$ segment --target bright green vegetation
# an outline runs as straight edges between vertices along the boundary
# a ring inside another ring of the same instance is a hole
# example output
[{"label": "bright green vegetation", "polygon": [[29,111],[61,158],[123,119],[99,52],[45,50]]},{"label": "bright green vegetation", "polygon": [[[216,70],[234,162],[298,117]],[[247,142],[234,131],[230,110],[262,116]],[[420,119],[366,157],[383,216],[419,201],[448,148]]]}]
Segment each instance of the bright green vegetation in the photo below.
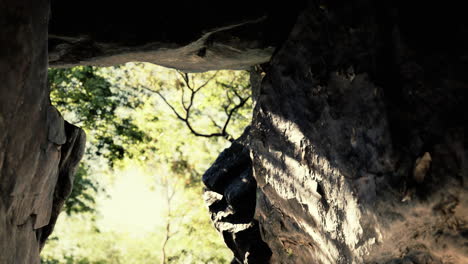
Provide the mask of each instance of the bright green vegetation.
[{"label": "bright green vegetation", "polygon": [[67,120],[85,129],[88,138],[87,151],[76,177],[74,190],[58,222],[54,233],[42,253],[43,263],[115,264],[178,263],[229,263],[233,256],[211,224],[208,212],[203,202],[201,176],[223,149],[229,145],[229,141],[239,136],[250,121],[252,108],[248,73],[239,71],[224,71],[193,74],[187,74],[144,63],[129,63],[123,66],[106,68],[82,67],[49,70],[49,81],[51,89],[51,100]]}]

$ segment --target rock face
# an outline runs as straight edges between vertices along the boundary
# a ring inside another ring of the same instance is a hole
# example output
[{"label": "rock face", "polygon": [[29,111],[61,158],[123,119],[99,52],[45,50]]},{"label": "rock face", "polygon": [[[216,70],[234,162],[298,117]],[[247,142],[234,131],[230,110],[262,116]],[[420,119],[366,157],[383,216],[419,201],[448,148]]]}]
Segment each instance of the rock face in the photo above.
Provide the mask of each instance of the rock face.
[{"label": "rock face", "polygon": [[74,171],[83,153],[85,141],[85,136],[82,130],[64,121],[56,109],[49,104],[49,93],[46,85],[47,67],[47,29],[48,5],[47,1],[11,1],[7,4],[1,3],[0,14],[0,81],[0,195],[0,264],[28,264],[39,263],[39,251],[53,228],[61,207],[71,191],[72,187]]},{"label": "rock face", "polygon": [[[441,8],[424,3],[424,13],[415,20],[411,18],[419,8],[411,4],[375,6],[371,1],[351,1],[334,4],[311,5],[299,18],[288,40],[274,56],[262,84],[254,116],[250,146],[254,173],[258,186],[255,218],[259,221],[262,237],[273,253],[270,263],[468,263],[468,238],[467,145],[465,137],[467,122],[467,110],[464,97],[468,84],[465,72],[468,68],[468,53],[463,47],[468,44],[467,23],[453,7]],[[435,14],[452,16],[448,21],[430,21]]]},{"label": "rock face", "polygon": [[298,11],[302,6],[299,0],[296,5],[284,7],[279,4],[264,0],[254,2],[245,0],[220,5],[219,1],[209,0],[201,3],[194,1],[135,1],[131,3],[117,3],[113,1],[98,1],[84,0],[72,8],[65,1],[53,0],[51,7],[51,14],[49,44],[49,60],[52,66],[67,67],[80,64],[107,66],[133,61],[149,62],[190,72],[196,72],[220,69],[246,69],[253,65],[267,62],[274,50],[286,37]]},{"label": "rock face", "polygon": [[234,142],[231,146],[223,151],[212,166],[209,168],[203,176],[203,181],[206,187],[204,194],[204,198],[211,214],[211,218],[216,228],[222,235],[227,245],[234,253],[234,258],[233,263],[268,263],[272,253],[261,237],[258,223],[254,218],[256,199],[256,182],[252,175],[252,166],[247,143],[247,139],[250,129],[248,128],[241,137]]},{"label": "rock face", "polygon": [[74,170],[83,152],[85,138],[81,130],[65,122],[49,102],[46,81],[47,59],[55,66],[86,64],[110,65],[130,61],[147,61],[188,71],[199,71],[224,68],[243,68],[267,61],[276,46],[270,62],[262,67],[266,73],[259,88],[254,90],[256,106],[251,130],[224,152],[203,178],[207,188],[206,196],[216,228],[220,230],[235,256],[234,263],[376,263],[383,264],[468,263],[468,233],[467,146],[465,133],[468,122],[465,95],[468,85],[468,22],[462,6],[434,4],[427,1],[309,1],[307,8],[296,2],[286,6],[264,1],[242,1],[220,12],[216,1],[205,2],[183,1],[150,6],[142,1],[123,5],[84,0],[71,9],[66,1],[52,0],[50,32],[47,36],[48,1],[5,0],[0,5],[0,211],[0,263],[39,263],[39,250],[52,230],[63,202],[71,190]]}]

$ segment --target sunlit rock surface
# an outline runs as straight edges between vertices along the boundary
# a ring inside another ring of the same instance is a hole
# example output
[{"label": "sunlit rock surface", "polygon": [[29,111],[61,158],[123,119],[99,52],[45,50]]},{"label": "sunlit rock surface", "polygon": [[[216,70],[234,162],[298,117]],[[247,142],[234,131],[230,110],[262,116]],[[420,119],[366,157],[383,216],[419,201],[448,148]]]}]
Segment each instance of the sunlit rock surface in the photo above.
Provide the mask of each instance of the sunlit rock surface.
[{"label": "sunlit rock surface", "polygon": [[[53,1],[50,35],[47,35],[48,1],[5,0],[0,5],[0,233],[0,263],[38,263],[40,247],[50,232],[64,198],[70,193],[73,171],[83,151],[84,135],[82,131],[66,123],[49,103],[46,82],[47,60],[55,66],[85,64],[108,65],[134,60],[151,62],[188,71],[228,68],[239,69],[266,61],[273,54],[260,88],[254,94],[257,103],[248,143],[228,150],[218,159],[219,177],[231,176],[220,185],[216,181],[204,180],[210,190],[208,199],[217,228],[222,231],[238,262],[257,263],[377,263],[381,264],[468,263],[467,143],[465,133],[468,120],[466,99],[468,59],[468,21],[462,4],[443,4],[424,1],[390,2],[360,1],[310,2],[310,6],[301,13],[292,31],[289,26],[296,21],[295,11],[303,7],[292,3],[275,5],[270,0],[251,5],[246,1],[220,11],[218,3],[178,2],[151,8],[137,1],[119,7],[116,3],[83,1],[72,7],[65,1]],[[248,239],[239,239],[239,231],[254,226]],[[247,208],[240,222],[224,221]],[[257,187],[255,196],[252,192],[255,178]],[[249,163],[252,165],[254,180],[250,175]]]},{"label": "sunlit rock surface", "polygon": [[[313,5],[301,15],[288,40],[274,56],[263,80],[253,121],[250,145],[254,175],[259,187],[255,218],[259,221],[262,237],[273,253],[270,263],[416,263],[468,263],[468,237],[467,146],[465,132],[467,121],[467,108],[463,94],[467,88],[468,53],[465,48],[468,43],[467,20],[460,21],[464,15],[451,7],[441,7],[425,3],[422,11],[415,5],[375,6],[369,1],[350,1],[333,4]],[[434,14],[444,14],[452,18],[446,21],[432,20]],[[415,20],[412,16],[420,11],[424,13]]]}]

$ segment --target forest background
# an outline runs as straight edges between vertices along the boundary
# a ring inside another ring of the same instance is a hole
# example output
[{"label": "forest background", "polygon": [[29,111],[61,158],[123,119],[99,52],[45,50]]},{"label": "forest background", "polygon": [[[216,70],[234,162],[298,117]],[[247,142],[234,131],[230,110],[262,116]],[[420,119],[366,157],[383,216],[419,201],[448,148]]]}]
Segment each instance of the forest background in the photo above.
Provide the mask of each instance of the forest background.
[{"label": "forest background", "polygon": [[211,224],[208,211],[203,202],[203,186],[201,179],[203,172],[211,165],[222,150],[230,145],[230,141],[240,136],[251,120],[252,110],[251,92],[248,71],[223,71],[189,74],[146,63],[128,63],[124,65],[105,68],[82,66],[66,69],[49,69],[49,84],[51,92],[51,103],[56,106],[67,121],[84,129],[87,135],[86,153],[76,175],[74,189],[58,221],[55,231],[41,254],[42,264],[90,264],[203,263],[229,263],[233,256]]}]

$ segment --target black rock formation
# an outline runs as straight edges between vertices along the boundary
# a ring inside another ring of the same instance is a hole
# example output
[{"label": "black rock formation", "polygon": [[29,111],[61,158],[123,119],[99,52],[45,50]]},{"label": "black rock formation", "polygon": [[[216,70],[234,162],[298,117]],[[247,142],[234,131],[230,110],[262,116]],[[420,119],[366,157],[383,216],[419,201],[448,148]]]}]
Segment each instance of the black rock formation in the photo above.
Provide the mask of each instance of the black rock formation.
[{"label": "black rock formation", "polygon": [[262,241],[258,223],[254,218],[256,199],[256,182],[252,175],[252,166],[249,151],[247,144],[247,137],[250,129],[248,127],[245,131],[242,137],[233,142],[231,146],[223,151],[212,166],[207,170],[203,176],[203,181],[206,187],[204,194],[205,201],[208,206],[215,227],[222,234],[227,246],[233,251],[235,258],[232,263],[269,263],[271,252],[266,243]]}]

